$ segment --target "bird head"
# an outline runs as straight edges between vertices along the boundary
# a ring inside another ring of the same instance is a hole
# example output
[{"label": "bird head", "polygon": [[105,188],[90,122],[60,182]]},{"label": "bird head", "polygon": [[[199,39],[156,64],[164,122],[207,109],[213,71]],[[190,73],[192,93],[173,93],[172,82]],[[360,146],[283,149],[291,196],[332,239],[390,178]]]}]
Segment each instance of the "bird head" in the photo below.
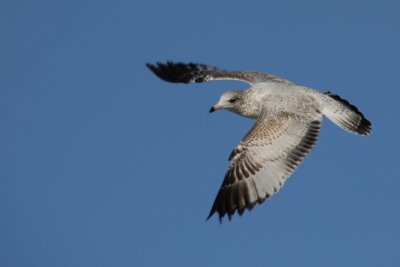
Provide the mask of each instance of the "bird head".
[{"label": "bird head", "polygon": [[225,92],[220,98],[217,104],[213,105],[210,110],[210,114],[211,113],[220,109],[226,109],[233,112],[238,113],[240,109],[243,104],[243,90],[233,90],[231,91]]}]

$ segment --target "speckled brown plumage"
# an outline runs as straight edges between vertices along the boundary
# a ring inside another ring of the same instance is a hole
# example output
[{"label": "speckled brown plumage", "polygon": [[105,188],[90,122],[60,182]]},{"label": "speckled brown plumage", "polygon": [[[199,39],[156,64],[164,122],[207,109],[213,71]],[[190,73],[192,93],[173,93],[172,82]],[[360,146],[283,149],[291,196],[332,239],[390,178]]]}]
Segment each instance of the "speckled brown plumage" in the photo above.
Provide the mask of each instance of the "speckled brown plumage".
[{"label": "speckled brown plumage", "polygon": [[226,214],[230,220],[236,211],[241,216],[245,210],[252,210],[256,205],[264,202],[280,190],[286,180],[297,168],[316,143],[319,133],[323,116],[327,117],[339,126],[346,130],[357,134],[366,135],[371,132],[372,125],[358,109],[346,100],[330,92],[322,93],[306,87],[296,85],[288,80],[267,73],[251,71],[229,71],[202,64],[165,62],[167,63],[147,64],[148,68],[160,78],[168,82],[183,83],[205,82],[213,80],[222,80],[226,79],[244,81],[252,86],[246,90],[232,90],[224,93],[216,105],[211,108],[210,113],[220,109],[225,109],[245,117],[257,120],[255,124],[231,153],[229,157],[230,164],[210,212],[208,218],[217,212],[220,222]]}]

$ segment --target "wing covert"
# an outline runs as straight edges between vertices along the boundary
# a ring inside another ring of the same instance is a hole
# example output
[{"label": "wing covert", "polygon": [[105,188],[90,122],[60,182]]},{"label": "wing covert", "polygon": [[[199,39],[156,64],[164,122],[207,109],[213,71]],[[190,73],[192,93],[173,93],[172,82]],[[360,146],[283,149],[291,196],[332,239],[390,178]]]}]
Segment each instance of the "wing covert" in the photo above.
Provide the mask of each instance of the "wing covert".
[{"label": "wing covert", "polygon": [[242,140],[240,144],[233,150],[230,156],[230,166],[225,176],[221,187],[218,193],[208,218],[210,218],[217,211],[220,220],[226,215],[230,218],[237,211],[241,216],[246,209],[251,210],[257,203],[261,204],[280,189],[289,175],[295,171],[298,166],[313,147],[317,140],[323,115],[316,113],[312,116],[307,117],[283,111],[272,113],[265,111],[260,117],[252,128]]}]

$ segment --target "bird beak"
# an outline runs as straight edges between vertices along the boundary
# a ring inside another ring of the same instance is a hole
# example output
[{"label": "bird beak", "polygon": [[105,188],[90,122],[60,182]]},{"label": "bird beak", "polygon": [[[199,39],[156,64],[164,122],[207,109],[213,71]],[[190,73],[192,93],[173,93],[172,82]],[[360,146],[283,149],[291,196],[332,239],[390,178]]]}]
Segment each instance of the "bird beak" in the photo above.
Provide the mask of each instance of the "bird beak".
[{"label": "bird beak", "polygon": [[217,111],[215,110],[221,109],[221,106],[217,105],[213,105],[215,106],[212,106],[209,112],[211,113]]}]

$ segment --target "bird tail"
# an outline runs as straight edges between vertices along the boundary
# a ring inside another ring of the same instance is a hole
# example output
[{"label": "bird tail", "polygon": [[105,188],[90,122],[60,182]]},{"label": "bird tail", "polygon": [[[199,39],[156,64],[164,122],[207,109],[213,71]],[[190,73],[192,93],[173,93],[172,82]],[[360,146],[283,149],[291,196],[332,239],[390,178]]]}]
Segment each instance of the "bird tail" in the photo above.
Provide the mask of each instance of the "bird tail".
[{"label": "bird tail", "polygon": [[322,113],[337,125],[342,128],[350,132],[363,135],[367,135],[371,133],[372,129],[371,127],[372,125],[370,121],[359,111],[357,107],[353,105],[339,96],[329,91],[322,94],[324,104],[323,106]]}]

